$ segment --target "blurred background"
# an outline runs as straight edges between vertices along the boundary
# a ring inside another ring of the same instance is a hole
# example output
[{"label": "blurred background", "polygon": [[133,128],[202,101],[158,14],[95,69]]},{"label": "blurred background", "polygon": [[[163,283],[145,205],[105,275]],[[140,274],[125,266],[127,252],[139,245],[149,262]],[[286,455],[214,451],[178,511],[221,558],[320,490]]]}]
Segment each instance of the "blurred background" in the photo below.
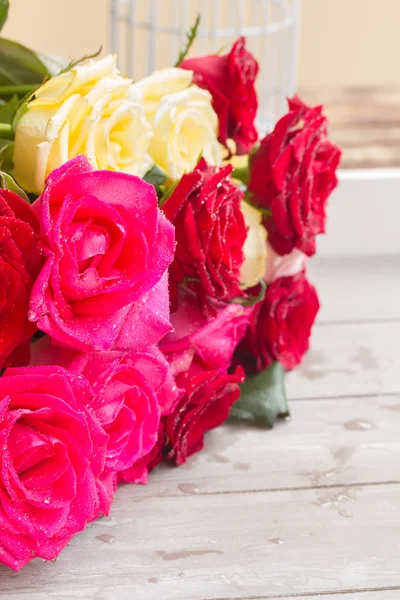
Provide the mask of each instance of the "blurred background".
[{"label": "blurred background", "polygon": [[[393,61],[398,52],[398,34],[400,19],[400,2],[396,0],[301,0],[300,45],[298,81],[300,87],[383,86],[400,85],[400,70],[393,68]],[[75,58],[93,52],[103,45],[103,52],[107,49],[109,18],[109,0],[70,0],[66,3],[61,0],[12,0],[10,17],[4,31],[5,36],[22,42],[38,50]],[[136,4],[148,5],[147,0],[137,0]]]},{"label": "blurred background", "polygon": [[[129,4],[126,0],[70,0],[66,3],[60,0],[12,0],[9,20],[4,30],[4,36],[20,41],[36,50],[65,57],[77,58],[95,52],[101,45],[103,54],[112,48],[119,49],[120,70],[138,79],[154,68],[172,63],[181,45],[181,37],[156,33],[157,45],[154,57],[149,51],[149,31],[144,28],[136,30],[135,38],[130,40],[132,52],[128,52],[129,18],[138,21],[171,25],[183,31],[193,22],[198,6],[202,7],[202,27],[211,27],[216,18],[218,27],[236,27],[235,18],[243,27],[264,22],[281,26],[291,38],[284,39],[276,33],[264,36],[263,66],[259,84],[265,115],[273,119],[283,113],[288,87],[299,90],[306,101],[325,104],[329,112],[334,140],[343,146],[345,151],[343,165],[348,168],[381,166],[386,167],[400,166],[400,160],[391,148],[400,141],[400,132],[396,121],[400,103],[400,97],[395,88],[400,85],[400,70],[393,67],[398,48],[398,28],[400,21],[400,0],[223,0],[157,0],[137,0]],[[204,53],[219,48],[230,41],[227,37],[215,40],[210,36],[208,47],[201,38],[192,53]],[[283,25],[285,14],[292,18],[295,4],[299,6],[299,25],[295,33],[290,25]],[[250,50],[260,55],[257,39],[248,35]],[[248,6],[247,12],[234,15],[231,7]],[[217,17],[211,12],[218,6]],[[262,12],[268,4],[269,14]],[[346,152],[350,143],[352,152]],[[353,124],[349,133],[349,120]]]},{"label": "blurred background", "polygon": [[[193,23],[198,7],[202,10],[202,26],[208,33],[197,39],[192,55],[212,52],[225,46],[244,29],[265,28],[263,35],[247,35],[250,49],[261,59],[261,74],[259,78],[260,110],[268,127],[285,111],[285,96],[296,90],[308,104],[324,104],[330,123],[330,136],[343,150],[341,185],[332,206],[328,235],[319,243],[322,254],[386,253],[400,252],[400,237],[397,232],[400,209],[397,199],[400,193],[400,71],[396,68],[399,45],[400,0],[129,0],[34,0],[12,0],[9,20],[2,35],[19,41],[39,51],[69,58],[78,58],[96,51],[101,45],[103,54],[113,49],[118,51],[121,72],[139,78],[154,68],[174,64],[182,43],[183,32]],[[383,197],[386,209],[380,213],[380,221],[387,219],[377,233],[375,215],[377,204]],[[214,23],[221,29],[232,28],[232,36],[212,36],[211,30]],[[158,32],[159,27],[180,30],[180,36]],[[358,236],[355,240],[351,216],[360,222]],[[133,30],[131,21],[142,24]]]}]

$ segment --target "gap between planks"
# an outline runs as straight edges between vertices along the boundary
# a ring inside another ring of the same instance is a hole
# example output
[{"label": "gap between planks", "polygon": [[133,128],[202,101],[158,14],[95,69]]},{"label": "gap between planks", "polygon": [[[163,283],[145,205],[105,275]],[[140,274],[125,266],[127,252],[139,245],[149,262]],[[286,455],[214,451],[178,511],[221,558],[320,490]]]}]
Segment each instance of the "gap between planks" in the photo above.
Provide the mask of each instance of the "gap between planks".
[{"label": "gap between planks", "polygon": [[[1,597],[13,600],[40,600],[44,597],[87,600],[130,600],[136,597],[148,600],[203,600],[207,598],[218,600],[320,597],[338,599],[350,591],[396,590],[399,584],[398,507],[400,500],[400,486],[388,486],[384,493],[376,487],[357,488],[352,496],[344,495],[342,491],[316,494],[313,490],[292,493],[240,495],[189,498],[184,507],[176,498],[149,498],[138,506],[134,501],[134,493],[118,493],[111,522],[97,521],[83,534],[78,535],[55,563],[43,564],[39,561],[30,564],[17,576],[0,569],[0,591],[4,593]],[[114,538],[111,546],[101,541],[106,535]],[[387,600],[382,597],[366,596],[361,600]],[[62,589],[68,589],[68,594],[62,595]]]},{"label": "gap between planks", "polygon": [[[290,595],[278,595],[243,597],[212,598],[206,600],[281,600],[304,599],[310,598],[316,600],[320,599],[327,600],[353,599],[355,594],[363,596],[358,600],[398,600],[399,597],[397,593],[400,589],[400,586],[391,586],[380,588],[350,589],[336,592],[326,591],[327,592],[305,593]],[[392,592],[396,592],[395,596]],[[379,592],[379,596],[375,595]]]},{"label": "gap between planks", "polygon": [[245,424],[226,424],[206,436],[204,450],[190,458],[186,463],[177,469],[161,464],[150,477],[150,485],[139,487],[135,494],[136,498],[148,496],[182,496],[261,491],[330,488],[337,486],[348,487],[361,485],[395,483],[400,479],[400,442],[398,433],[400,413],[400,395],[381,395],[366,397],[350,397],[337,401],[333,399],[320,402],[313,400],[299,400],[291,405],[292,420],[278,423],[271,431]]}]

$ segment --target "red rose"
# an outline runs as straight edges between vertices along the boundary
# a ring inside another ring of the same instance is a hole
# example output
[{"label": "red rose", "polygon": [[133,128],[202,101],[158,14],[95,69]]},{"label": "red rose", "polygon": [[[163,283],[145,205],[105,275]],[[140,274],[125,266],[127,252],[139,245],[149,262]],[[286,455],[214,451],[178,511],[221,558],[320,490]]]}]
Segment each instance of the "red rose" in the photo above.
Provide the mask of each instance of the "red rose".
[{"label": "red rose", "polygon": [[269,240],[275,251],[282,255],[289,253],[295,246],[311,257],[316,251],[315,236],[325,231],[326,211],[326,203],[328,197],[337,184],[337,178],[335,172],[340,160],[341,151],[327,139],[327,120],[322,114],[322,106],[311,108],[295,97],[289,101],[289,112],[277,122],[274,130],[263,139],[258,150],[251,159],[249,190],[253,195],[254,204],[270,211],[270,216],[265,219]]},{"label": "red rose", "polygon": [[170,268],[170,278],[172,299],[177,299],[176,285],[186,281],[188,287],[197,293],[202,304],[206,304],[208,298],[229,301],[234,297],[242,295],[239,285],[240,279],[240,268],[244,259],[243,246],[247,235],[245,222],[240,207],[243,194],[228,178],[232,170],[231,164],[221,168],[211,167],[202,159],[194,171],[183,176],[176,189],[163,205],[162,209],[167,217],[174,225],[177,245],[174,260]]},{"label": "red rose", "polygon": [[[181,292],[179,310],[171,315],[174,331],[162,341],[161,348],[170,362],[177,386],[185,391],[174,410],[164,418],[166,446],[163,451],[167,458],[179,465],[185,463],[185,458],[202,449],[205,432],[218,426],[228,417],[231,405],[241,396],[238,384],[244,380],[244,372],[240,366],[232,375],[227,373],[231,363],[234,350],[246,331],[251,310],[235,304],[218,306],[216,310],[217,316],[212,319],[207,319],[201,314],[194,294]],[[155,457],[152,456],[153,465]]]},{"label": "red rose", "polygon": [[258,64],[254,57],[245,47],[245,39],[242,37],[237,40],[228,54],[224,55],[213,55],[184,60],[180,65],[181,68],[194,71],[194,83],[211,93],[213,101],[212,105],[219,119],[219,139],[225,146],[228,138],[235,140],[237,154],[247,154],[256,141],[258,136],[254,123],[257,111],[257,96],[254,85],[258,70]]},{"label": "red rose", "polygon": [[185,393],[174,412],[165,418],[165,432],[167,439],[168,458],[180,465],[184,463],[188,457],[202,449],[204,441],[204,433],[220,425],[227,419],[232,405],[240,397],[240,389],[238,384],[244,381],[244,373],[241,367],[237,368],[233,374],[228,374],[215,370],[209,370],[196,356],[188,372],[184,377],[176,378],[179,385],[185,384]]},{"label": "red rose", "polygon": [[0,367],[23,364],[29,361],[29,340],[36,330],[36,326],[28,321],[27,315],[31,289],[41,267],[42,261],[41,245],[39,241],[39,224],[29,204],[12,191],[0,190],[0,343]]},{"label": "red rose", "polygon": [[264,300],[255,306],[245,338],[239,349],[237,358],[239,362],[247,363],[249,353],[252,361],[256,366],[257,370],[262,370],[273,362],[278,360],[287,370],[292,369],[300,363],[309,346],[309,340],[312,326],[319,309],[318,297],[315,288],[306,280],[304,271],[292,277],[280,277],[268,286]]},{"label": "red rose", "polygon": [[17,571],[36,556],[49,560],[55,558],[70,540],[75,533],[83,529],[89,521],[107,511],[111,503],[113,490],[107,482],[98,482],[104,466],[107,437],[94,415],[84,405],[93,393],[88,381],[60,367],[53,366],[7,369],[0,381],[0,561]]}]

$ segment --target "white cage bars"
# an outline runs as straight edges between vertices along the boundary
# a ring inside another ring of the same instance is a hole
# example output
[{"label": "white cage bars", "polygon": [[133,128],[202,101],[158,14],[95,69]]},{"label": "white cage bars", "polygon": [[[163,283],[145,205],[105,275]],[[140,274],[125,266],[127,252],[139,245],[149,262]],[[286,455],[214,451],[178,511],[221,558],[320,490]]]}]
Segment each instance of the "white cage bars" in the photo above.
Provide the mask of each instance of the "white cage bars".
[{"label": "white cage bars", "polygon": [[135,79],[146,76],[154,70],[175,64],[185,38],[185,33],[194,22],[198,11],[201,17],[197,38],[190,52],[191,56],[213,53],[230,46],[238,36],[243,35],[247,38],[248,47],[260,61],[260,72],[258,78],[259,109],[258,126],[264,133],[286,109],[286,97],[294,93],[296,81],[300,0],[110,0],[110,44],[112,52],[117,52],[121,71]]}]

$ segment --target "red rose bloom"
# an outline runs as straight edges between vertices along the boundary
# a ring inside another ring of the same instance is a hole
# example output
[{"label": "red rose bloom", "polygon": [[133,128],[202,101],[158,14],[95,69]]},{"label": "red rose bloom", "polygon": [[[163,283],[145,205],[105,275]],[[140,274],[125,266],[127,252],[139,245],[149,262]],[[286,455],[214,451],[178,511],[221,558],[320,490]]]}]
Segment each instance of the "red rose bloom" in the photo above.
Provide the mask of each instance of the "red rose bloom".
[{"label": "red rose bloom", "polygon": [[178,385],[185,386],[185,393],[174,412],[165,418],[165,432],[167,440],[167,457],[180,465],[184,463],[188,457],[202,449],[204,441],[204,433],[220,425],[227,419],[231,407],[240,395],[239,383],[244,381],[244,373],[241,367],[237,368],[233,374],[228,374],[215,370],[211,370],[196,357],[192,363],[189,371],[182,376],[177,378]]},{"label": "red rose bloom", "polygon": [[29,204],[12,191],[0,190],[0,349],[0,368],[6,366],[16,366],[29,361],[29,340],[36,330],[36,326],[28,321],[27,315],[31,289],[41,267],[42,261],[41,245],[39,241],[39,224]]},{"label": "red rose bloom", "polygon": [[184,60],[180,65],[181,68],[194,71],[194,83],[210,92],[213,100],[212,105],[219,119],[219,139],[225,146],[228,138],[236,141],[236,154],[247,154],[256,141],[258,136],[254,123],[257,111],[257,96],[254,85],[258,70],[258,64],[254,57],[245,47],[245,39],[242,37],[237,40],[228,54],[222,56],[216,55],[207,56]]},{"label": "red rose bloom", "polygon": [[327,139],[327,120],[322,114],[322,106],[311,108],[295,97],[289,101],[289,112],[277,122],[274,130],[263,139],[258,150],[251,159],[249,190],[253,195],[253,202],[271,213],[265,220],[269,240],[275,251],[282,255],[288,253],[296,247],[311,257],[316,251],[315,236],[325,231],[326,212],[326,203],[328,197],[337,184],[337,178],[335,172],[340,160],[341,151]]},{"label": "red rose bloom", "polygon": [[263,369],[275,361],[279,361],[287,370],[292,369],[300,363],[309,346],[309,340],[312,326],[319,309],[318,297],[315,289],[307,280],[303,271],[293,277],[281,277],[268,286],[264,300],[255,306],[244,342],[241,344],[238,355],[238,363],[243,355],[245,364],[250,353],[258,371]]},{"label": "red rose bloom", "polygon": [[186,280],[187,286],[198,294],[203,307],[207,302],[207,298],[228,301],[234,297],[242,295],[239,285],[240,279],[240,268],[244,259],[243,248],[247,233],[244,218],[239,207],[244,194],[228,179],[232,169],[231,165],[222,168],[210,167],[203,158],[194,171],[183,176],[173,194],[167,199],[162,208],[166,216],[175,226],[175,233],[177,245],[174,260],[170,268],[171,299],[176,300],[177,295],[176,286]]},{"label": "red rose bloom", "polygon": [[90,520],[109,510],[114,489],[107,491],[103,482],[99,481],[104,465],[107,437],[94,415],[84,405],[93,393],[89,384],[83,377],[56,366],[7,369],[0,382],[0,561],[17,571],[36,556],[49,560],[55,558],[77,532],[82,530]]},{"label": "red rose bloom", "polygon": [[[161,343],[161,349],[170,363],[177,385],[184,392],[174,410],[162,419],[165,427],[165,435],[158,440],[162,443],[165,439],[165,447],[159,446],[158,461],[161,454],[179,465],[184,463],[187,457],[202,449],[205,432],[218,426],[228,417],[231,406],[240,396],[239,384],[245,379],[243,369],[239,366],[232,375],[228,373],[234,351],[246,331],[249,321],[251,309],[235,304],[216,306],[216,318],[207,319],[201,314],[194,294],[181,291],[179,310],[171,315],[172,324],[174,329]],[[150,458],[153,466],[157,457],[151,454]]]}]

